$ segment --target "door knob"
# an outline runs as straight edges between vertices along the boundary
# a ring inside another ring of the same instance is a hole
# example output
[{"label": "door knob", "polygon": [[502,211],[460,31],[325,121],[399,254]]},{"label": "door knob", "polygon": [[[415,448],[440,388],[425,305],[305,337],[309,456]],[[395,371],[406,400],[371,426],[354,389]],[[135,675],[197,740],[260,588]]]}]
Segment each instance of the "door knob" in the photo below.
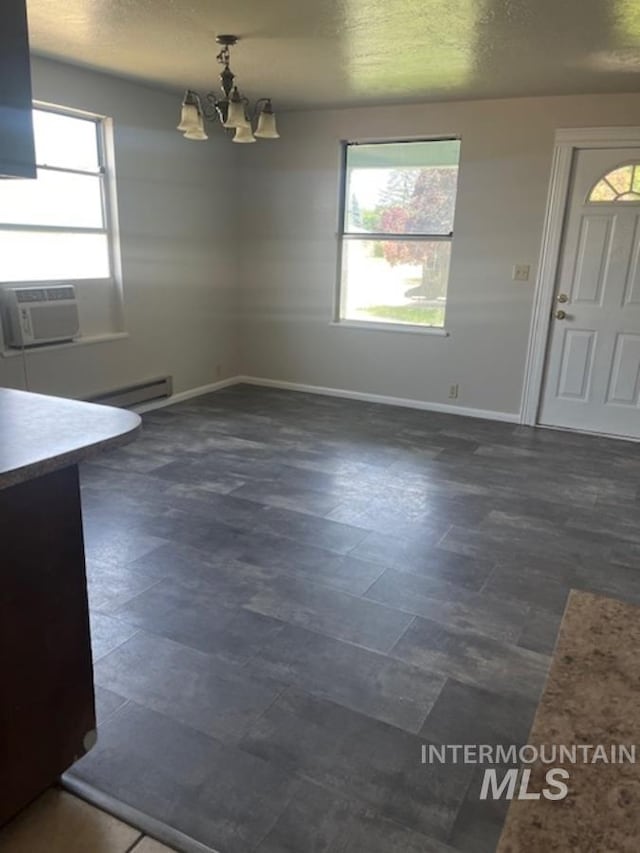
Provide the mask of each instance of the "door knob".
[{"label": "door knob", "polygon": [[557,320],[562,320],[566,319],[567,313],[563,310],[560,310],[556,311],[555,316]]},{"label": "door knob", "polygon": [[560,303],[566,303],[569,301],[567,295],[563,293],[560,293],[557,297],[557,302]]}]

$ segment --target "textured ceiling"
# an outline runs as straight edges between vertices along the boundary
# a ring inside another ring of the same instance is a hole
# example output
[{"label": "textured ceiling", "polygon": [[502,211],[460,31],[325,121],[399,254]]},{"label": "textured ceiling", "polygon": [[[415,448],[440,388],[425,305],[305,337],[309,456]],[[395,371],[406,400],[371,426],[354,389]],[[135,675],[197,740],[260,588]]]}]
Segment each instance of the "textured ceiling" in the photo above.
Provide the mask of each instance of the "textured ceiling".
[{"label": "textured ceiling", "polygon": [[32,50],[36,52],[175,89],[191,87],[201,90],[217,88],[216,33],[237,33],[242,39],[232,53],[231,65],[241,89],[252,98],[270,94],[278,106],[298,107],[587,92],[640,91],[640,0],[233,0],[27,0]]}]

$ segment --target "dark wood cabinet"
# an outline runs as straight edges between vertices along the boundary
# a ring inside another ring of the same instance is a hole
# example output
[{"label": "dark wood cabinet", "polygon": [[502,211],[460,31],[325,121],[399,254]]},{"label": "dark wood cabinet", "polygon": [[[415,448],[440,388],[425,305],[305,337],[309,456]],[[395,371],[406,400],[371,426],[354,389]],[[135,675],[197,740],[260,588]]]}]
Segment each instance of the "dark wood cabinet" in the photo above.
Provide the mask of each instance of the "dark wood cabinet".
[{"label": "dark wood cabinet", "polygon": [[36,178],[32,115],[32,99],[28,31],[25,0],[3,0],[0,4],[0,177]]},{"label": "dark wood cabinet", "polygon": [[78,473],[75,465],[0,491],[0,574],[2,589],[0,596],[0,826],[47,787],[94,743],[95,724],[92,667]]},{"label": "dark wood cabinet", "polygon": [[140,416],[125,410],[0,388],[0,826],[36,797],[92,746],[96,738],[90,636],[78,464],[103,450],[130,442],[140,428]]}]

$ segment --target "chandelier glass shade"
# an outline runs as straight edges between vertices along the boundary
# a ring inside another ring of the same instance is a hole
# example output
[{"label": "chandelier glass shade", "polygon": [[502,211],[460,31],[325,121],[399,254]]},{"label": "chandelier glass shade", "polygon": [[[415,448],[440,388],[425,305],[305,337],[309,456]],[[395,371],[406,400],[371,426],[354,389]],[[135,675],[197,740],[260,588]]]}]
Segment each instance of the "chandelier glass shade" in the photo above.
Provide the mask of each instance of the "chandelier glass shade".
[{"label": "chandelier glass shade", "polygon": [[[213,122],[218,121],[225,129],[236,130],[231,141],[239,143],[252,143],[259,139],[275,139],[279,138],[273,106],[270,98],[259,98],[252,107],[249,99],[245,97],[234,83],[235,77],[230,68],[230,53],[229,48],[237,43],[238,37],[231,35],[218,35],[215,41],[223,47],[216,58],[218,63],[224,67],[220,75],[222,97],[217,96],[214,92],[209,92],[202,96],[193,90],[187,90],[183,99],[180,120],[177,128],[188,140],[206,140],[208,136],[205,129],[205,121]],[[255,122],[255,133],[253,128]]]},{"label": "chandelier glass shade", "polygon": [[237,127],[232,141],[239,143],[252,143],[257,141],[250,125],[247,126],[239,126]]}]

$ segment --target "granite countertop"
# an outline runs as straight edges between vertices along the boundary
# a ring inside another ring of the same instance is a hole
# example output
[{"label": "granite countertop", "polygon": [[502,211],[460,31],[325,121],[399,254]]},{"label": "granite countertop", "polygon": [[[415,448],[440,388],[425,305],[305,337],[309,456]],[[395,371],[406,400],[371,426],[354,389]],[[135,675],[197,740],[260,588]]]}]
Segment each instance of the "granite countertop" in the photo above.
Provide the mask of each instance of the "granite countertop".
[{"label": "granite countertop", "polygon": [[0,389],[0,489],[6,488],[92,457],[102,450],[127,443],[133,439],[140,428],[141,420],[137,414],[112,407],[10,389]]},{"label": "granite countertop", "polygon": [[[530,744],[605,745],[608,753],[612,747],[640,744],[640,608],[617,600],[574,590],[571,594],[561,627],[547,684],[540,702],[529,738]],[[560,800],[512,800],[497,853],[631,853],[640,849],[640,766],[635,763],[559,763],[555,764],[569,771],[568,796]],[[546,766],[533,765],[530,790],[540,792],[545,785],[544,774]]]}]

